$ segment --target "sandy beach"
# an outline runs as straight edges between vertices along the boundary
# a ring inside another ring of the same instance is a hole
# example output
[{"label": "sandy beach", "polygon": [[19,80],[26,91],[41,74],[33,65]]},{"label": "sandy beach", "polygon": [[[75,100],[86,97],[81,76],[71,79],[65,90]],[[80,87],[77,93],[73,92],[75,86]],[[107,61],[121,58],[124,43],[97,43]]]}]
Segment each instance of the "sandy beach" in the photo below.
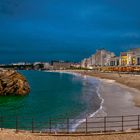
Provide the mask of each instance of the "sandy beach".
[{"label": "sandy beach", "polygon": [[[99,92],[103,100],[102,108],[92,117],[88,117],[88,122],[90,122],[105,121],[102,119],[98,119],[95,117],[114,116],[120,116],[135,115],[139,115],[140,113],[140,107],[139,109],[140,101],[140,94],[139,87],[140,83],[139,76],[137,76],[122,74],[121,75],[108,73],[101,73],[83,72],[75,72],[81,74],[82,76],[86,76],[86,75],[94,77],[92,78],[97,78],[100,80],[101,84]],[[86,124],[84,121],[77,129],[77,131],[81,131],[82,129],[80,128],[85,128]],[[90,130],[89,128],[88,131],[92,131],[92,130],[96,131],[96,129],[93,129],[93,124],[88,124],[88,127],[92,129]],[[125,125],[137,125],[136,122],[127,122],[129,123],[125,123]],[[130,130],[134,128],[133,126],[131,127],[127,127],[126,126],[125,131],[132,131]],[[119,128],[110,128],[111,131],[112,129],[118,131],[121,129]],[[95,127],[99,127],[101,125],[95,123],[94,125]],[[122,120],[121,119],[121,118],[117,120],[118,121]],[[100,129],[100,131],[103,131],[103,129]],[[97,131],[99,130],[98,128]]]},{"label": "sandy beach", "polygon": [[139,94],[139,91],[128,87],[124,85],[120,84],[110,80],[101,80],[101,95],[104,100],[103,109],[107,114],[109,116],[120,116],[125,115],[123,116],[130,115],[136,115],[140,114],[140,109],[136,104],[134,101],[135,96]]},{"label": "sandy beach", "polygon": [[129,90],[132,94],[133,98],[132,96],[135,106],[138,106],[139,108],[140,104],[140,75],[126,74],[110,73],[102,73],[98,72],[86,71],[71,71],[77,73],[78,73],[82,75],[86,75],[95,77],[101,79],[103,79],[105,82],[105,79],[112,80],[113,80],[117,83],[120,83],[120,86],[123,87],[122,85],[124,85],[124,86],[127,90],[129,87]]},{"label": "sandy beach", "polygon": [[58,136],[56,135],[57,136],[42,135],[38,134],[22,133],[17,133],[10,131],[8,131],[4,130],[6,131],[1,131],[0,134],[0,140],[129,140],[127,139],[134,140],[139,140],[140,136],[140,133],[128,133],[122,134],[124,133],[120,134],[119,133],[113,134],[108,134],[104,135],[106,134],[92,135],[67,135],[69,136],[63,135]]}]

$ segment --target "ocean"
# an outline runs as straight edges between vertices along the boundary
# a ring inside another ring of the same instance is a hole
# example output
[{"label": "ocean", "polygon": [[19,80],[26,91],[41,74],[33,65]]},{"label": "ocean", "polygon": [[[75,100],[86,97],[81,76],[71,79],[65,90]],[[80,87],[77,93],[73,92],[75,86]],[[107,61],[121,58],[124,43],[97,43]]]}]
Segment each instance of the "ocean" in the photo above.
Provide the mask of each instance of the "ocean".
[{"label": "ocean", "polygon": [[31,89],[30,94],[24,97],[0,97],[0,112],[3,117],[4,121],[3,128],[15,128],[16,120],[18,116],[18,120],[20,129],[31,129],[31,122],[32,118],[34,118],[36,129],[44,130],[48,128],[47,124],[51,118],[56,120],[54,124],[56,129],[60,127],[60,119],[58,122],[57,119],[61,117],[61,125],[68,117],[74,123],[70,126],[73,130],[78,126],[83,119],[95,113],[100,107],[101,103],[101,99],[99,95],[98,90],[100,86],[100,81],[90,77],[83,77],[79,75],[64,73],[57,73],[37,71],[18,71],[26,77],[30,85]]}]

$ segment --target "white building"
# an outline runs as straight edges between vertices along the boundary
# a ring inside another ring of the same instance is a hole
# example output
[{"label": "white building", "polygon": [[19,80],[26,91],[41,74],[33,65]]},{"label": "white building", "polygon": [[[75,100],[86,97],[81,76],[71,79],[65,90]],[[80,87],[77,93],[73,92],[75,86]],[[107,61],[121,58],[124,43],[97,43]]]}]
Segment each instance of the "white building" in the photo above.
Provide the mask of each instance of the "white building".
[{"label": "white building", "polygon": [[50,68],[50,64],[46,62],[47,63],[43,63],[44,65],[44,69],[49,69]]},{"label": "white building", "polygon": [[95,64],[98,66],[109,66],[109,62],[111,62],[108,60],[111,60],[109,59],[113,57],[116,55],[112,52],[108,51],[104,49],[100,49],[102,50],[97,50],[95,56]]},{"label": "white building", "polygon": [[87,66],[87,59],[85,57],[85,59],[81,61],[81,66],[82,68],[86,68]]}]

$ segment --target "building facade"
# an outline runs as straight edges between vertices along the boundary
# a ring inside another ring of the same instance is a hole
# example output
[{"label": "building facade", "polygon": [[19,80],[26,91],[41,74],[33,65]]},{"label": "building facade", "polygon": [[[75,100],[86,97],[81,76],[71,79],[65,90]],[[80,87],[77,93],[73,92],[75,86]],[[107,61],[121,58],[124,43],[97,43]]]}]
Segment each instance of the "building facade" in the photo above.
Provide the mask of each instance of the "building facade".
[{"label": "building facade", "polygon": [[71,67],[71,63],[70,62],[60,61],[52,61],[51,64],[54,70],[62,70],[69,69]]},{"label": "building facade", "polygon": [[120,55],[120,65],[123,66],[127,66],[128,62],[126,61],[128,61],[127,57],[128,59],[127,52],[121,52]]},{"label": "building facade", "polygon": [[104,49],[100,49],[102,50],[97,50],[95,56],[95,64],[98,66],[109,66],[110,59],[116,55],[112,52],[106,50]]},{"label": "building facade", "polygon": [[127,54],[127,66],[136,65],[136,57],[135,52],[131,51],[128,51]]},{"label": "building facade", "polygon": [[122,52],[120,56],[120,65],[123,66],[127,66],[140,65],[140,48],[133,48],[135,49],[131,49],[127,52]]},{"label": "building facade", "polygon": [[132,49],[135,53],[135,61],[136,65],[140,65],[140,48],[134,48],[136,49]]},{"label": "building facade", "polygon": [[97,50],[96,53],[89,58],[83,60],[81,64],[83,66],[81,67],[88,68],[100,66],[135,66],[140,65],[140,48],[135,48],[133,49],[128,50],[130,51],[125,52],[121,52],[119,57],[116,57],[114,53],[106,50],[104,49]]},{"label": "building facade", "polygon": [[86,58],[81,61],[81,66],[82,68],[86,68],[87,66],[87,59]]},{"label": "building facade", "polygon": [[120,63],[119,62],[120,58],[118,57],[113,57],[111,58],[110,58],[109,62],[109,66],[119,66]]}]

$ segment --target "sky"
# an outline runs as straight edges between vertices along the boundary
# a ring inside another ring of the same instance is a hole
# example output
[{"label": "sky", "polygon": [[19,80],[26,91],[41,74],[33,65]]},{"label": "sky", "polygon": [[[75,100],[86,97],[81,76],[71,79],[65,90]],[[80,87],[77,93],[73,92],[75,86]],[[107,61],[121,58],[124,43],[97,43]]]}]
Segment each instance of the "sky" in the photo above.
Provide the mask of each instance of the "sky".
[{"label": "sky", "polygon": [[0,63],[7,63],[23,61],[33,62],[34,61],[48,61],[57,59],[61,60],[78,61],[93,54],[98,49],[104,48],[115,52],[118,56],[120,51],[125,51],[132,48],[140,47],[140,7],[139,9],[140,1],[138,0],[0,0]]}]

